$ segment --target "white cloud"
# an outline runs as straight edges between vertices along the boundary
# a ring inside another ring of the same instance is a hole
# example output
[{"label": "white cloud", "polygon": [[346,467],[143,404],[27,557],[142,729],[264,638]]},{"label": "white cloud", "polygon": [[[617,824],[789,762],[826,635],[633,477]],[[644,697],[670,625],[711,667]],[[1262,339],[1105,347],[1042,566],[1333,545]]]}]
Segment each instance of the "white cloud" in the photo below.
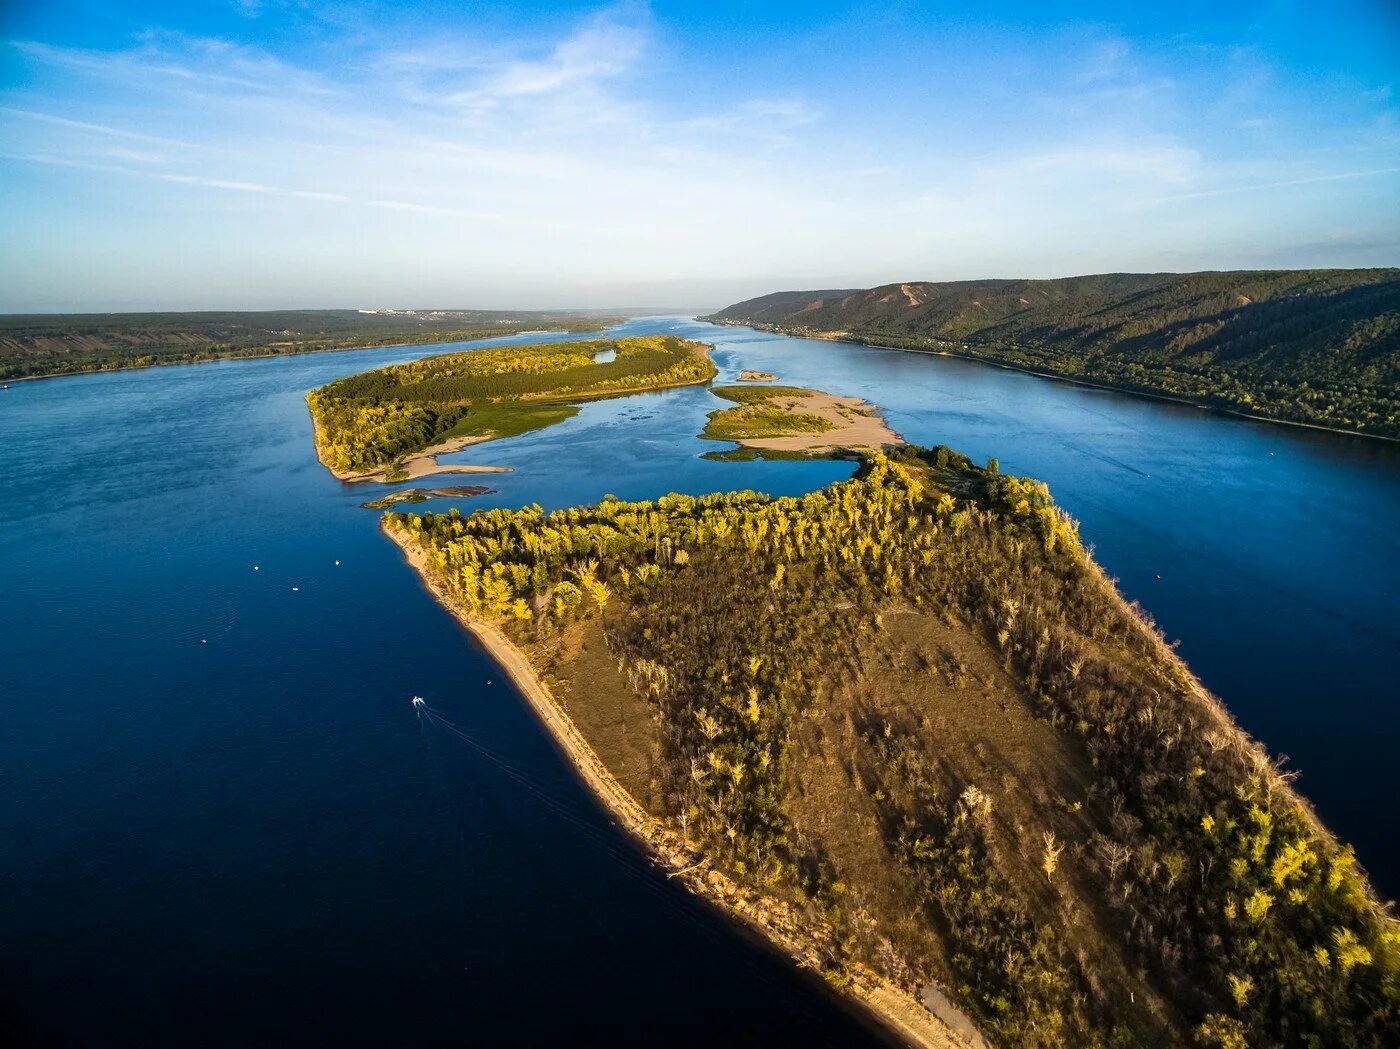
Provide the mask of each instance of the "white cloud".
[{"label": "white cloud", "polygon": [[[194,281],[198,273],[179,249],[197,239],[211,253],[297,288],[334,289],[400,280],[451,289],[559,286],[660,287],[659,273],[702,287],[725,287],[737,272],[829,284],[1032,270],[1130,268],[1212,237],[1192,200],[1241,194],[1239,242],[1282,221],[1242,206],[1249,191],[1391,174],[1374,121],[1355,147],[1281,167],[1271,150],[1240,147],[1242,112],[1221,112],[1218,126],[1186,120],[1190,71],[1118,38],[1080,34],[1083,57],[1048,75],[1037,52],[973,85],[895,53],[852,65],[839,76],[779,75],[748,55],[750,76],[733,76],[740,59],[682,50],[645,6],[625,3],[576,21],[501,29],[499,23],[463,21],[429,31],[406,21],[327,29],[284,51],[156,30],[115,51],[63,48],[37,42],[15,45],[25,75],[0,94],[0,137],[13,181],[59,180],[58,168],[92,173],[48,219],[103,231],[152,257],[108,279]],[[63,271],[57,254],[51,270],[0,274],[37,285]],[[1270,83],[1248,66],[1249,104]],[[881,80],[882,66],[910,62],[897,84]],[[1297,235],[1321,243],[1326,215]],[[1169,201],[1174,208],[1144,223],[1143,207]],[[1270,123],[1286,130],[1294,114],[1277,108]],[[259,26],[280,14],[268,4]],[[1273,125],[1248,135],[1282,135]]]}]

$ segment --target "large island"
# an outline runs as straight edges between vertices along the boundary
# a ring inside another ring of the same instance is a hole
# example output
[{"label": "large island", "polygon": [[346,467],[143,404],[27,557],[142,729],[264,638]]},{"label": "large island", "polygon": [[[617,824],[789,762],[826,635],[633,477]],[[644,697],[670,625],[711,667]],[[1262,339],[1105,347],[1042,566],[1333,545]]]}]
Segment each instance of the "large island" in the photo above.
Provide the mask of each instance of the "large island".
[{"label": "large island", "polygon": [[1353,861],[1286,779],[1095,565],[1043,484],[975,465],[951,449],[869,451],[852,479],[797,499],[748,492],[616,501],[549,514],[537,508],[440,515],[387,514],[382,525],[439,598],[497,657],[599,796],[675,876],[753,925],[916,1044],[1027,1046],[1376,1046],[1400,1044],[1400,932]]},{"label": "large island", "polygon": [[518,435],[566,420],[579,412],[578,402],[708,382],[716,373],[705,344],[668,336],[641,337],[493,348],[438,356],[347,377],[308,394],[318,457],[341,480],[401,480],[442,472],[476,472],[491,468],[438,465],[434,457],[483,441]]}]

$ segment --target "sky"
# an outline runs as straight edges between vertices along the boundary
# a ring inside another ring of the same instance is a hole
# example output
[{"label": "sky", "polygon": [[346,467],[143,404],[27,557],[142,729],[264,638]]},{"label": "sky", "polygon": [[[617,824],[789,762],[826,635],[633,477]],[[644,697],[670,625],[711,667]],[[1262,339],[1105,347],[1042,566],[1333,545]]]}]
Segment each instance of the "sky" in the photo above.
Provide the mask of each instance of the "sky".
[{"label": "sky", "polygon": [[1065,4],[1011,0],[985,5],[926,3],[362,3],[351,0],[172,2],[0,0],[0,312],[327,307],[715,307],[768,291],[986,277],[1050,277],[1112,271],[1400,265],[1400,2],[1389,0]]}]

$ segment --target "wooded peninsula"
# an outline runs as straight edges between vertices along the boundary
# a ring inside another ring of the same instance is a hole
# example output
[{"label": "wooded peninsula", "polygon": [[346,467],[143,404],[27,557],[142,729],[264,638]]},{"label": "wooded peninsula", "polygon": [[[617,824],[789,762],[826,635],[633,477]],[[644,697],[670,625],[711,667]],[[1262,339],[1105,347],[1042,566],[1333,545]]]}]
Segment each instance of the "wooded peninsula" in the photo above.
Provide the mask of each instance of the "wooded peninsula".
[{"label": "wooded peninsula", "polygon": [[1053,502],[1044,484],[977,464],[945,447],[868,453],[853,478],[799,498],[774,498],[748,491],[599,504],[545,514],[540,508],[384,516],[384,527],[450,609],[500,642],[503,660],[527,655],[531,696],[554,731],[586,741],[568,748],[590,781],[620,784],[610,803],[690,885],[755,923],[838,987],[853,990],[894,1023],[911,1012],[938,1018],[947,1037],[899,1028],[924,1044],[954,1045],[969,1016],[996,1046],[1376,1047],[1400,1044],[1400,930],[1346,847],[1328,832],[1261,746],[1249,739],[1184,666],[1139,607],[1128,605],[1084,550],[1075,524]]},{"label": "wooded peninsula", "polygon": [[703,319],[813,337],[842,339],[902,349],[953,353],[1024,370],[1227,409],[1255,417],[1395,438],[1400,436],[1400,269],[1100,274],[1052,280],[987,280],[901,283],[860,290],[781,292],[737,303]]},{"label": "wooded peninsula", "polygon": [[520,435],[573,417],[581,401],[707,382],[717,374],[705,344],[660,335],[642,337],[491,348],[438,356],[347,377],[307,394],[314,422],[319,459],[341,479],[357,479],[380,473],[388,481],[413,472],[399,469],[406,455],[452,450],[475,442]]}]

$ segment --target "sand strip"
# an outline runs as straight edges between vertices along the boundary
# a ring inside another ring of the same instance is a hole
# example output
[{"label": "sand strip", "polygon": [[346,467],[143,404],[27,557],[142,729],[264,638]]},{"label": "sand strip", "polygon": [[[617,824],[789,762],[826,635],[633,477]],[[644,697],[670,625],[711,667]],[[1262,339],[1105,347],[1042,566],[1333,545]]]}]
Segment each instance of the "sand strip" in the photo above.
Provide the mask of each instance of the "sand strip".
[{"label": "sand strip", "polygon": [[364,471],[345,471],[329,466],[321,453],[322,434],[320,425],[314,412],[309,412],[313,427],[313,443],[320,463],[338,479],[350,483],[368,482],[397,483],[435,474],[454,474],[509,473],[513,468],[503,466],[464,464],[439,464],[435,457],[459,451],[471,445],[492,439],[494,435],[476,435],[456,438],[431,446],[413,454],[399,466],[391,464]]}]

